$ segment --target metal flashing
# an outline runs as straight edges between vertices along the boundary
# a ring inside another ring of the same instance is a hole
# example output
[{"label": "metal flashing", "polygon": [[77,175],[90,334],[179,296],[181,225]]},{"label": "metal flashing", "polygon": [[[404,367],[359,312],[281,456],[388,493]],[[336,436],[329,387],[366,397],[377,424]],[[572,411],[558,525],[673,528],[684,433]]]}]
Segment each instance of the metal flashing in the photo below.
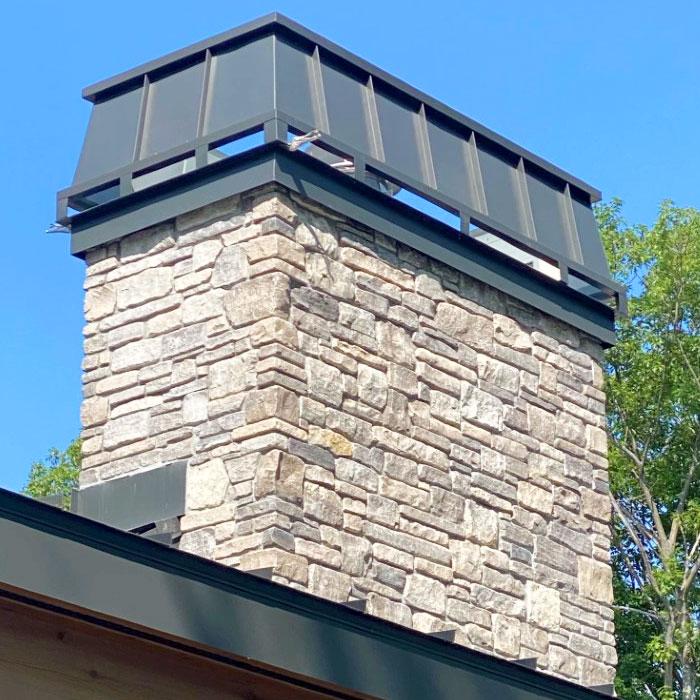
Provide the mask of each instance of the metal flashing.
[{"label": "metal flashing", "polygon": [[[484,245],[468,236],[461,236],[453,228],[383,194],[373,187],[342,174],[315,158],[301,151],[290,152],[283,144],[272,142],[163,182],[153,187],[93,208],[73,217],[72,252],[77,254],[227,197],[273,182],[399,241],[476,279],[504,292],[588,333],[606,345],[614,344],[614,311],[606,305],[572,288],[563,281],[555,281],[526,265]],[[596,282],[608,294],[623,299],[621,287],[601,279]]]},{"label": "metal flashing", "polygon": [[496,697],[517,700],[585,700],[604,697],[595,691],[486,654],[455,645],[311,595],[133,535],[0,489],[0,540],[5,544],[0,562],[0,594],[43,606],[126,632],[278,677],[290,678],[315,689],[335,689],[344,697],[373,697],[397,700],[448,700]]},{"label": "metal flashing", "polygon": [[221,145],[263,129],[267,141],[288,142],[290,134],[319,133],[315,144],[348,164],[346,177],[374,186],[379,181],[392,184],[381,193],[389,199],[400,191],[408,192],[456,216],[465,237],[488,232],[556,268],[562,280],[572,276],[591,298],[601,297],[601,288],[613,287],[591,206],[601,193],[580,180],[284,16],[274,13],[156,60],[85,89],[84,94],[94,105],[73,185],[58,194],[58,221],[76,226],[78,217],[69,216],[68,208],[81,212],[129,197],[147,174],[152,185],[140,190],[156,197],[158,183],[188,170],[205,170],[220,154]]},{"label": "metal flashing", "polygon": [[186,461],[180,461],[99,483],[74,491],[72,510],[82,516],[128,531],[163,522],[184,515],[185,509]]}]

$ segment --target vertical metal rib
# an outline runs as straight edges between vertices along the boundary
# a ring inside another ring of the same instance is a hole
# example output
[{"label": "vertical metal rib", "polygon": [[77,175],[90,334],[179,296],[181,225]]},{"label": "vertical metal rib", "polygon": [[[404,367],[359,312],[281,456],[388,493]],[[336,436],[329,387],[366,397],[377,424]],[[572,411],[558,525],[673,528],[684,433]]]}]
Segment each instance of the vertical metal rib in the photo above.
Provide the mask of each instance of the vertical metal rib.
[{"label": "vertical metal rib", "polygon": [[[197,138],[201,138],[204,132],[208,103],[212,58],[211,50],[207,49],[205,54],[200,101],[197,126]],[[195,167],[202,167],[208,164],[208,145],[199,145],[195,151]]]},{"label": "vertical metal rib", "polygon": [[329,122],[323,85],[319,47],[315,45],[312,58],[312,71],[311,88],[314,113],[318,127],[323,133],[330,134]]},{"label": "vertical metal rib", "polygon": [[198,115],[197,130],[197,137],[201,137],[204,131],[205,122],[208,105],[209,86],[212,60],[212,54],[209,48],[205,53],[204,66],[202,80],[202,88],[200,98],[200,103]]},{"label": "vertical metal rib", "polygon": [[437,184],[434,161],[433,161],[428,132],[425,104],[421,103],[420,109],[418,115],[418,132],[417,134],[418,148],[424,182],[433,189],[437,189]]},{"label": "vertical metal rib", "polygon": [[569,257],[575,261],[584,264],[583,255],[581,247],[580,235],[577,228],[570,189],[570,185],[567,183],[564,190],[564,211],[568,229],[565,233],[567,237],[567,246]]},{"label": "vertical metal rib", "polygon": [[466,143],[468,154],[467,164],[468,172],[470,172],[472,181],[477,209],[485,214],[489,213],[486,199],[484,185],[478,155],[478,151],[476,145],[476,136],[473,130],[470,134]]},{"label": "vertical metal rib", "polygon": [[524,233],[533,240],[537,240],[537,234],[534,223],[534,219],[527,184],[527,179],[525,169],[524,160],[521,156],[518,160],[517,171],[517,177],[519,200],[520,218],[524,228]]},{"label": "vertical metal rib", "polygon": [[370,75],[365,85],[365,102],[367,113],[367,123],[369,131],[368,140],[371,150],[371,155],[378,160],[384,161],[385,157],[377,107],[372,76]]},{"label": "vertical metal rib", "polygon": [[140,154],[143,138],[148,107],[148,103],[150,87],[150,80],[147,74],[144,77],[143,86],[143,90],[138,119],[134,148],[134,153],[133,160],[136,161],[140,160]]}]

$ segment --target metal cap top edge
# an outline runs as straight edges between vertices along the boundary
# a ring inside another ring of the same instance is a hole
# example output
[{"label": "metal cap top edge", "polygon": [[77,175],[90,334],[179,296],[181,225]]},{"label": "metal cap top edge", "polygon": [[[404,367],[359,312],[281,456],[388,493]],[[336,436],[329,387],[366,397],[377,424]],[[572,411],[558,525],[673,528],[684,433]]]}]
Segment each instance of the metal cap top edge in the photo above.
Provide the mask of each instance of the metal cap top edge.
[{"label": "metal cap top edge", "polygon": [[190,59],[197,54],[230,42],[267,29],[282,28],[306,41],[316,44],[346,62],[434,109],[450,120],[454,121],[543,169],[558,178],[574,186],[588,195],[593,203],[601,200],[602,194],[599,190],[568,172],[434,98],[333,42],[280,13],[272,12],[232,29],[190,45],[88,86],[82,92],[83,98],[94,103],[104,94],[136,82],[147,74]]}]

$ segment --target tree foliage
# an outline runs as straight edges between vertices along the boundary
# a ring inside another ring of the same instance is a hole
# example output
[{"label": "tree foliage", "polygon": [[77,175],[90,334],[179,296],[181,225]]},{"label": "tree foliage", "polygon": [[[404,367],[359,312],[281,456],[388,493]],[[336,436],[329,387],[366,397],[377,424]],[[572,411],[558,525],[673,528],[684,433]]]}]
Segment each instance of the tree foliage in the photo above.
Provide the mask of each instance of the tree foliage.
[{"label": "tree foliage", "polygon": [[611,499],[615,516],[612,557],[616,575],[616,623],[620,658],[616,691],[622,698],[700,698],[695,682],[700,658],[700,587],[697,577],[700,559],[700,212],[664,203],[654,226],[628,226],[623,219],[619,200],[598,208],[599,223],[614,276],[628,286],[630,301],[629,316],[619,321],[618,344],[606,354]]},{"label": "tree foliage", "polygon": [[71,491],[77,488],[81,462],[81,442],[78,437],[63,452],[55,448],[50,449],[47,458],[43,461],[34,463],[31,467],[27,483],[22,492],[35,497],[54,495],[62,495],[66,506],[69,502]]}]

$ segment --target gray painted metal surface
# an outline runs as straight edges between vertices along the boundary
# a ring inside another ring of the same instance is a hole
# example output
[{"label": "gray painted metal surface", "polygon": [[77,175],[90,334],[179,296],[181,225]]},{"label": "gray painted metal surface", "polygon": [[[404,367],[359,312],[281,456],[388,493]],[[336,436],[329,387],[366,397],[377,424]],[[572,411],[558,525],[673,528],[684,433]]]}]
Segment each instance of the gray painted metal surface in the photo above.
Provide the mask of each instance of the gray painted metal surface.
[{"label": "gray painted metal surface", "polygon": [[130,194],[144,173],[150,173],[150,183],[178,176],[183,170],[204,168],[221,157],[224,144],[262,129],[267,140],[288,140],[288,133],[321,132],[315,144],[352,163],[352,176],[363,183],[390,182],[458,216],[458,235],[475,236],[486,231],[551,263],[565,283],[572,276],[593,295],[609,300],[610,277],[591,206],[601,195],[576,178],[281,15],[273,14],[85,89],[84,94],[94,105],[73,185],[59,193],[58,219],[67,223],[69,207],[81,211]]},{"label": "gray painted metal surface", "polygon": [[[368,186],[327,167],[317,159],[299,151],[289,152],[283,144],[271,143],[159,184],[149,191],[140,191],[75,216],[73,222],[72,251],[76,254],[221,199],[229,195],[246,191],[270,182],[275,182],[432,257],[582,330],[608,345],[614,344],[614,313],[610,307],[564,284],[535,273],[531,268],[468,237],[458,237],[451,228]],[[611,295],[619,294],[619,288],[612,284],[608,289]]]},{"label": "gray painted metal surface", "polygon": [[480,700],[487,697],[502,700],[593,700],[604,696],[581,686],[375,618],[353,609],[154,543],[0,489],[0,595],[24,596],[24,600],[52,601],[58,609],[79,610],[86,619],[138,631],[162,643],[187,644],[187,648],[282,678],[293,678],[309,687],[339,689],[340,696],[383,698],[387,700]]},{"label": "gray painted metal surface", "polygon": [[186,462],[180,461],[131,475],[114,479],[83,488],[73,493],[73,510],[83,516],[123,530],[133,530],[147,525],[184,515],[185,509]]}]

